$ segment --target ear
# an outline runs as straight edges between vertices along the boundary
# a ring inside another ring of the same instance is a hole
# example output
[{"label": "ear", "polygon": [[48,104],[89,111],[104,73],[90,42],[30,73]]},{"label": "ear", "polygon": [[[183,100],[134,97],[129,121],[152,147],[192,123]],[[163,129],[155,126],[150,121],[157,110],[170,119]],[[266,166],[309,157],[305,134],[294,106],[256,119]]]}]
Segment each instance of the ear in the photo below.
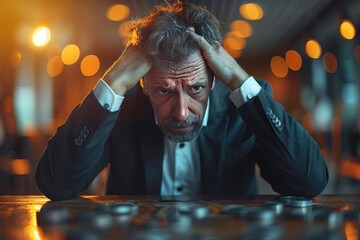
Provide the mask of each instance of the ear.
[{"label": "ear", "polygon": [[140,81],[140,85],[142,89],[144,94],[147,95],[148,95],[148,93],[146,89],[145,88],[145,83],[143,78],[141,78]]}]

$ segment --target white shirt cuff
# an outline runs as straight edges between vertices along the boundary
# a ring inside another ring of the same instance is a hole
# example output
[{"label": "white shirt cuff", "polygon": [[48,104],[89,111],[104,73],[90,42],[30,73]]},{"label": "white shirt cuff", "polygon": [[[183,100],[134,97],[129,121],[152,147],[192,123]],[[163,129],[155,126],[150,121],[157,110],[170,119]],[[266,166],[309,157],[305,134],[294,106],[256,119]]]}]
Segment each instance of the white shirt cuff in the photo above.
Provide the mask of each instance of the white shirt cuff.
[{"label": "white shirt cuff", "polygon": [[101,105],[105,108],[111,112],[114,112],[119,110],[122,103],[124,99],[124,97],[116,94],[110,87],[106,82],[101,79],[100,79],[93,90],[93,92],[96,98],[100,104]]},{"label": "white shirt cuff", "polygon": [[255,96],[257,96],[261,89],[261,87],[252,76],[247,79],[244,82],[240,87],[240,88],[233,91],[229,96],[231,100],[238,109],[240,106],[248,101]]}]

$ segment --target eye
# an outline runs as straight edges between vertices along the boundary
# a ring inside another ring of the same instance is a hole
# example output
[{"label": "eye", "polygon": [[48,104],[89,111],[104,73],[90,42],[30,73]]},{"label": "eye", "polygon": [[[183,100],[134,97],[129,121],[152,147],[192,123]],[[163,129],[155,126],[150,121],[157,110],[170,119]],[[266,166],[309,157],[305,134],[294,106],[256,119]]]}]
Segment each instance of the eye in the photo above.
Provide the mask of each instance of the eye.
[{"label": "eye", "polygon": [[165,89],[159,89],[157,92],[162,95],[164,95],[169,94],[169,90]]},{"label": "eye", "polygon": [[189,88],[189,91],[192,93],[197,93],[201,92],[204,88],[203,86],[191,86],[193,87]]}]

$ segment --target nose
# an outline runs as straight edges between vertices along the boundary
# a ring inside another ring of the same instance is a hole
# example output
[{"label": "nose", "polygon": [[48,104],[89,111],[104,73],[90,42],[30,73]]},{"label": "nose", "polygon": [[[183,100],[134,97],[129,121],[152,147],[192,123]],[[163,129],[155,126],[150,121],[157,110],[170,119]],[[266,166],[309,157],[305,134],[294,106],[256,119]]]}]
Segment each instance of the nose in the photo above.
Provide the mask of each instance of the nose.
[{"label": "nose", "polygon": [[189,115],[188,102],[189,101],[186,96],[183,92],[180,92],[174,96],[174,103],[173,114],[174,118],[180,122],[185,122]]}]

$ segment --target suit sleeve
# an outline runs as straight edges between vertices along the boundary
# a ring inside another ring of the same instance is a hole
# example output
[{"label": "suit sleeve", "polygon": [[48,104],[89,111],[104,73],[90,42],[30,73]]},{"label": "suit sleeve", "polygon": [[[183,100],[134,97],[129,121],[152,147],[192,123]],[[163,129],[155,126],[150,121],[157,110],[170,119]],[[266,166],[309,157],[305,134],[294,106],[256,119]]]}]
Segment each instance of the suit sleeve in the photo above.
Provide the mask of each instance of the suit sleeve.
[{"label": "suit sleeve", "polygon": [[269,182],[273,189],[280,194],[298,196],[313,197],[321,193],[325,187],[328,181],[328,172],[326,164],[321,154],[317,143],[296,120],[287,113],[281,105],[272,99],[270,85],[266,84],[262,84],[262,89],[258,95],[251,100],[241,106],[238,110],[244,120],[256,136],[256,145],[254,150],[256,153],[256,160],[260,168],[262,177]]},{"label": "suit sleeve", "polygon": [[100,105],[91,91],[82,102],[72,112],[65,123],[57,129],[56,133],[49,139],[48,144],[40,160],[36,170],[35,179],[40,190],[51,200],[63,200],[75,197],[82,191],[86,190],[95,178],[108,163],[108,157],[106,154],[110,151],[105,151],[108,146],[107,140],[116,121],[119,111],[113,113],[107,110]]}]

